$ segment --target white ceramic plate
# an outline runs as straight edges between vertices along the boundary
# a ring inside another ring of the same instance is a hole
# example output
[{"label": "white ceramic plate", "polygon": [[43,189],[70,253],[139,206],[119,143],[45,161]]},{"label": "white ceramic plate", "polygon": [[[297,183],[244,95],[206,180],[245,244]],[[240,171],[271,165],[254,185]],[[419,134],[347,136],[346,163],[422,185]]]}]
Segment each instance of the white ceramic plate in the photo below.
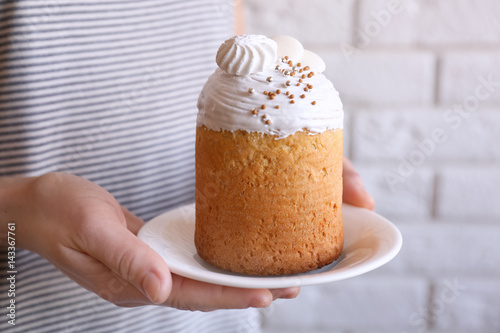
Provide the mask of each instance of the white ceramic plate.
[{"label": "white ceramic plate", "polygon": [[353,277],[367,272],[379,267],[388,262],[396,256],[402,246],[402,236],[398,229],[389,221],[377,214],[368,210],[344,204],[343,209],[344,239],[344,249],[342,255],[331,264],[319,269],[305,273],[274,277],[259,277],[233,273],[216,268],[205,262],[197,255],[194,243],[195,215],[195,205],[191,204],[165,213],[151,220],[139,231],[138,236],[159,254],[174,273],[192,279],[220,285],[248,288],[280,288],[318,284],[336,281]]}]

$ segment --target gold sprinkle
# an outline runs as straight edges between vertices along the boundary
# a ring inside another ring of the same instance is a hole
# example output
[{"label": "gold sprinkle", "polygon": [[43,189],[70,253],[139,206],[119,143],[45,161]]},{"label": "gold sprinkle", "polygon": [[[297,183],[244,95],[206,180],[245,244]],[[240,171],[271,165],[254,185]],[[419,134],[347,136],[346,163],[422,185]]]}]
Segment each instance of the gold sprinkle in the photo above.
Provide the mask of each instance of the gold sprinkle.
[{"label": "gold sprinkle", "polygon": [[300,86],[300,83],[297,83],[296,86]]},{"label": "gold sprinkle", "polygon": [[294,94],[292,94],[288,97],[292,99],[295,97]]},{"label": "gold sprinkle", "polygon": [[289,60],[289,57],[287,56],[284,57],[285,60]]},{"label": "gold sprinkle", "polygon": [[278,109],[281,107],[278,105],[276,105],[275,108]]},{"label": "gold sprinkle", "polygon": [[311,72],[306,76],[309,78],[310,78],[314,75],[313,72]]},{"label": "gold sprinkle", "polygon": [[306,69],[306,71],[310,69],[310,67],[309,66],[305,66],[304,69],[305,71]]},{"label": "gold sprinkle", "polygon": [[258,110],[257,109],[253,109],[252,112],[253,115],[257,115],[258,114]]},{"label": "gold sprinkle", "polygon": [[297,67],[301,67],[301,63],[300,62],[296,64]]},{"label": "gold sprinkle", "polygon": [[268,92],[266,91],[263,92],[264,95],[268,95]]},{"label": "gold sprinkle", "polygon": [[265,109],[266,107],[267,106],[263,104],[262,106],[261,104],[261,109]]},{"label": "gold sprinkle", "polygon": [[311,89],[314,87],[310,84],[307,84],[307,86],[310,90]]},{"label": "gold sprinkle", "polygon": [[310,103],[313,105],[316,105],[316,101],[314,101]]},{"label": "gold sprinkle", "polygon": [[293,64],[292,60],[289,60],[288,63],[289,66],[293,66]]},{"label": "gold sprinkle", "polygon": [[269,99],[273,100],[274,99],[274,95],[271,95],[270,93],[269,98]]},{"label": "gold sprinkle", "polygon": [[306,87],[304,89],[304,91],[308,92],[306,91],[310,90]]},{"label": "gold sprinkle", "polygon": [[303,79],[306,78],[306,74],[302,74],[301,78]]},{"label": "gold sprinkle", "polygon": [[293,100],[291,100],[290,103],[293,104],[296,102]]},{"label": "gold sprinkle", "polygon": [[304,98],[306,97],[305,94],[303,94],[299,97]]},{"label": "gold sprinkle", "polygon": [[262,119],[266,119],[267,118],[267,114],[264,114],[262,117]]},{"label": "gold sprinkle", "polygon": [[303,71],[302,67],[300,70],[299,68],[299,73],[302,73]]},{"label": "gold sprinkle", "polygon": [[301,83],[304,81],[301,79],[297,80]]},{"label": "gold sprinkle", "polygon": [[293,70],[291,74],[290,72],[290,76],[293,76],[297,73],[294,71]]},{"label": "gold sprinkle", "polygon": [[289,95],[289,91],[286,91],[285,95],[286,93],[287,97]]},{"label": "gold sprinkle", "polygon": [[268,126],[271,122],[269,119],[265,121],[265,122]]},{"label": "gold sprinkle", "polygon": [[280,88],[279,90],[278,88],[276,91],[276,94],[280,94],[281,92]]}]

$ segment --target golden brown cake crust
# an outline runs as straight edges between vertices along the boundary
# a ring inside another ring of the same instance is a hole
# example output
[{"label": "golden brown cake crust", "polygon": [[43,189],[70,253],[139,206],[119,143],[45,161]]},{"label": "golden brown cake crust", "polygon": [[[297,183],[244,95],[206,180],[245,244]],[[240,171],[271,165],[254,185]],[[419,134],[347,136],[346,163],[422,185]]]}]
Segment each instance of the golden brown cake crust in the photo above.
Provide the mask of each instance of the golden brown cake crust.
[{"label": "golden brown cake crust", "polygon": [[342,199],[342,130],[329,130],[319,134],[309,135],[305,132],[298,132],[283,139],[276,140],[274,136],[254,132],[236,131],[214,131],[203,127],[197,127],[196,146],[196,220],[195,243],[199,256],[209,263],[220,268],[236,272],[254,275],[278,275],[299,273],[319,268],[332,262],[340,256],[343,244],[341,205]]}]

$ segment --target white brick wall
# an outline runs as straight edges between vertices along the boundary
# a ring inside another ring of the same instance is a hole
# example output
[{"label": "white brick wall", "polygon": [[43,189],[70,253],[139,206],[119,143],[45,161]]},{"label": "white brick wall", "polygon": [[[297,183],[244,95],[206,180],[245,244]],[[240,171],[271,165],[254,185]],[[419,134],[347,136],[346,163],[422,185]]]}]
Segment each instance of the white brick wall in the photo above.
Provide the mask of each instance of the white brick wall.
[{"label": "white brick wall", "polygon": [[[440,185],[437,192],[437,213],[439,217],[457,220],[463,220],[472,222],[488,220],[498,222],[500,219],[500,174],[498,166],[488,167],[468,166],[466,167],[448,168],[440,173],[439,181]],[[491,145],[498,145],[499,141],[492,141]],[[500,131],[500,123],[497,123],[498,127]],[[500,268],[500,259],[498,262]]]},{"label": "white brick wall", "polygon": [[419,31],[418,42],[425,44],[439,45],[446,44],[460,44],[464,45],[484,43],[496,43],[500,42],[500,21],[497,19],[500,14],[500,7],[498,1],[494,0],[441,0],[437,1],[431,0],[418,1],[414,0],[413,3],[417,13],[414,18]]},{"label": "white brick wall", "polygon": [[246,1],[246,29],[248,33],[264,34],[269,36],[276,35],[289,35],[294,36],[303,42],[305,46],[333,44],[346,40],[351,40],[353,35],[352,29],[353,23],[353,12],[354,0],[347,0],[325,1],[319,0],[297,1],[282,0],[266,1]]},{"label": "white brick wall", "polygon": [[357,46],[362,47],[368,47],[376,45],[393,44],[411,44],[417,42],[419,27],[416,26],[414,18],[418,11],[418,4],[413,1],[408,1],[400,2],[400,6],[396,6],[396,10],[390,11],[389,1],[385,0],[368,0],[359,2],[359,11],[355,34],[355,41]]},{"label": "white brick wall", "polygon": [[413,172],[406,177],[397,178],[399,162],[395,162],[392,164],[380,164],[376,166],[367,166],[360,163],[357,171],[358,171],[364,180],[366,188],[372,195],[377,203],[377,212],[382,215],[397,221],[408,217],[410,211],[412,219],[422,219],[429,218],[432,214],[432,205],[434,182],[434,172],[429,168],[415,168]]},{"label": "white brick wall", "polygon": [[392,1],[382,0],[361,0],[359,7],[359,18],[357,28],[357,35],[371,29],[370,21],[380,22],[382,28],[378,37],[373,40],[372,45],[385,45],[389,44],[404,45],[427,45],[431,46],[452,45],[456,44],[463,45],[486,43],[494,44],[500,42],[500,21],[496,18],[500,17],[500,6],[496,0],[413,0],[394,0],[395,3],[400,3],[401,9],[392,14],[388,9],[388,4]]},{"label": "white brick wall", "polygon": [[[483,109],[478,112],[473,112],[465,118],[451,108],[419,108],[399,110],[375,109],[364,109],[357,111],[353,123],[352,142],[353,157],[359,161],[367,162],[396,161],[401,162],[415,157],[415,150],[422,152],[425,156],[422,166],[426,167],[441,162],[500,162],[500,148],[491,142],[500,142],[500,109]],[[435,138],[436,131],[442,134]],[[400,163],[393,163],[395,167]]]},{"label": "white brick wall", "polygon": [[498,280],[484,279],[457,279],[457,284],[453,283],[449,284],[454,280],[449,279],[447,282],[440,281],[434,286],[433,301],[435,313],[434,323],[436,328],[450,331],[467,330],[474,332],[499,332],[500,330],[500,290],[500,283]]},{"label": "white brick wall", "polygon": [[[479,106],[475,109],[480,109],[483,105],[492,104],[497,106],[500,101],[500,51],[482,51],[468,50],[464,51],[447,52],[442,55],[441,64],[439,74],[439,101],[446,104],[457,103],[463,103],[466,98],[473,98],[478,94],[482,98],[478,98]],[[473,101],[466,100],[471,106],[475,105]],[[491,80],[490,84],[483,84],[485,78],[487,82]],[[486,88],[477,88],[482,86]],[[482,89],[477,92],[476,89]]]},{"label": "white brick wall", "polygon": [[[303,332],[314,332],[328,329],[349,330],[355,322],[357,327],[368,331],[372,328],[403,330],[411,326],[408,319],[414,311],[414,305],[425,306],[428,298],[429,289],[426,280],[417,278],[383,278],[373,277],[369,274],[356,280],[348,280],[335,283],[311,287],[303,287],[300,295],[296,300],[280,302],[269,312],[271,316],[264,315],[267,326],[275,332],[286,332],[305,324],[309,328]],[[373,308],[374,301],[377,305],[377,309]],[[367,298],[373,302],[366,302]]]},{"label": "white brick wall", "polygon": [[409,223],[402,223],[398,225],[403,235],[403,246],[401,251],[394,261],[376,271],[377,274],[392,276],[396,275],[423,276],[435,279],[439,278],[496,277],[500,276],[500,241],[500,231],[497,225],[477,222],[475,224],[438,221],[437,223],[420,220]]},{"label": "white brick wall", "polygon": [[[280,302],[263,313],[265,332],[338,332],[342,333],[415,332],[449,333],[500,332],[500,163],[500,0],[418,0],[284,1],[246,0],[247,32],[269,34],[290,34],[300,39],[307,47],[321,55],[327,63],[326,73],[340,92],[348,120],[345,127],[345,151],[352,159],[377,202],[377,211],[397,224],[403,233],[404,243],[400,254],[389,264],[364,276],[325,285],[303,288],[299,299]],[[450,285],[455,282],[466,287],[455,295]]]},{"label": "white brick wall", "polygon": [[362,52],[347,56],[342,52],[318,52],[323,56],[327,66],[325,74],[329,77],[340,92],[343,101],[349,105],[365,105],[374,103],[386,105],[401,104],[429,104],[433,102],[434,95],[434,89],[435,56],[428,52],[411,52],[403,51],[366,53]]}]

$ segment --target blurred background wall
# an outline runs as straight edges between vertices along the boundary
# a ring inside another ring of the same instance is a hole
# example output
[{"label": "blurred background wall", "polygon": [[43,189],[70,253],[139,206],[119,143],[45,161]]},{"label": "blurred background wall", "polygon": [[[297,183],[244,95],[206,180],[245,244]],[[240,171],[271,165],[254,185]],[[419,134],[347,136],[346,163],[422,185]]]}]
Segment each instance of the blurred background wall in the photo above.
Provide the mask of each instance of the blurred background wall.
[{"label": "blurred background wall", "polygon": [[320,54],[327,63],[326,73],[340,92],[345,108],[345,153],[352,159],[377,202],[376,211],[393,221],[403,233],[404,241],[401,253],[389,264],[366,275],[340,282],[304,288],[297,300],[281,302],[263,312],[265,332],[339,332],[346,333],[369,332],[500,332],[500,0],[334,0],[244,0],[246,32],[270,35],[287,34],[298,38],[307,48]]}]

